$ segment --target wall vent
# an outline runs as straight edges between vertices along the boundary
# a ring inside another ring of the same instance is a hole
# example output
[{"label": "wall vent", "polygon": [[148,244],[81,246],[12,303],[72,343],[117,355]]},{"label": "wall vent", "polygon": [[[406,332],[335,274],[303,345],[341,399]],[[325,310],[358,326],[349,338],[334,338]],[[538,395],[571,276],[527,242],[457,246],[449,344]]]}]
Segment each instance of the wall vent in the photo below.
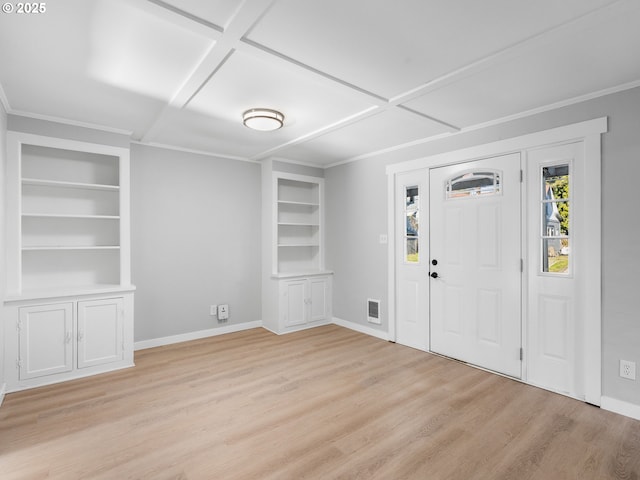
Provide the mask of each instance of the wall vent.
[{"label": "wall vent", "polygon": [[373,299],[367,299],[367,319],[369,323],[381,324],[380,307],[380,301]]}]

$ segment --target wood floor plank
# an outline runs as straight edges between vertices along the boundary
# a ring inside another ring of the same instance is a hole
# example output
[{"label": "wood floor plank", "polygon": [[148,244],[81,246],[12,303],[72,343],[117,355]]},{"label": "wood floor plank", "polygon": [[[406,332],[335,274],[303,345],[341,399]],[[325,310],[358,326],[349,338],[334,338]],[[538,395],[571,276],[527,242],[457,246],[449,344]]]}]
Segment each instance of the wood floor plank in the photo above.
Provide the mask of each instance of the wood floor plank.
[{"label": "wood floor plank", "polygon": [[298,479],[605,479],[640,479],[640,422],[455,362],[331,325],[281,336],[257,329],[136,352],[136,368],[7,395],[0,411],[0,476],[3,480],[24,479],[160,479],[196,480],[200,479],[267,480]]}]

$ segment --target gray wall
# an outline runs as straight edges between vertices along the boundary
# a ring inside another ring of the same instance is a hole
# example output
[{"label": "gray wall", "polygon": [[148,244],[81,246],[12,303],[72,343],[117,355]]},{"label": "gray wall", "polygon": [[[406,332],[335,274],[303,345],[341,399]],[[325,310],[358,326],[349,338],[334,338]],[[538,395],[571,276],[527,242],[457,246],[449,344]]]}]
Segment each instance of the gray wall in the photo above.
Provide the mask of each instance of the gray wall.
[{"label": "gray wall", "polygon": [[[1,103],[0,104],[0,184],[2,188],[0,196],[0,272],[4,272],[0,276],[0,298],[4,298],[5,286],[5,248],[4,244],[5,234],[5,224],[4,220],[5,204],[4,193],[6,161],[7,154],[6,149],[7,115]],[[4,383],[4,325],[0,322],[0,391],[2,390]],[[0,316],[1,321],[3,316]]]},{"label": "gray wall", "polygon": [[[221,159],[200,155],[134,144],[131,148],[131,219],[132,281],[137,287],[135,298],[135,340],[140,341],[202,330],[261,319],[261,263],[260,258],[261,226],[261,173],[259,164]],[[230,318],[226,324],[218,324],[216,318],[209,316],[209,304],[229,304]]]},{"label": "gray wall", "polygon": [[385,155],[329,168],[325,173],[327,208],[327,266],[334,271],[334,315],[338,318],[367,325],[364,307],[367,297],[380,298],[382,302],[383,321],[382,330],[387,330],[387,249],[378,243],[378,234],[387,230],[386,189],[386,165],[477,145],[604,116],[609,116],[609,132],[603,136],[602,154],[603,334],[603,395],[640,405],[640,379],[634,382],[618,377],[619,358],[635,361],[640,367],[640,316],[635,298],[640,290],[640,217],[635,206],[638,180],[640,176],[640,87],[517,120],[454,136]]}]

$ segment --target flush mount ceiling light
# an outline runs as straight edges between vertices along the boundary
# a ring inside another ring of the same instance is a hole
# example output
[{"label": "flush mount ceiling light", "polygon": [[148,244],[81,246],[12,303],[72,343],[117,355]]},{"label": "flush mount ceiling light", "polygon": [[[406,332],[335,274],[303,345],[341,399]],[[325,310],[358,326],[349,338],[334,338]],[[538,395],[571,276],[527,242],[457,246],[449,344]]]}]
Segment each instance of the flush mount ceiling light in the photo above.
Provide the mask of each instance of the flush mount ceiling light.
[{"label": "flush mount ceiling light", "polygon": [[275,110],[263,108],[254,108],[248,110],[243,113],[243,122],[246,127],[256,130],[263,131],[271,131],[279,129],[283,126],[284,118],[283,114]]}]

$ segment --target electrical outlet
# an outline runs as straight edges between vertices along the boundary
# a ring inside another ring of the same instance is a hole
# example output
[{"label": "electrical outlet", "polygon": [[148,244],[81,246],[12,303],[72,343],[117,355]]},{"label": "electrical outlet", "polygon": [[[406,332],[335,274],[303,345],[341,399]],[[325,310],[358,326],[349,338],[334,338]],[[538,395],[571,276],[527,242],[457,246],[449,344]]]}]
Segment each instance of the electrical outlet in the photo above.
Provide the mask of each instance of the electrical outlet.
[{"label": "electrical outlet", "polygon": [[631,361],[624,360],[620,360],[620,377],[632,380],[636,380],[636,363]]},{"label": "electrical outlet", "polygon": [[228,319],[229,315],[229,309],[227,304],[221,304],[223,305],[218,305],[218,320],[221,321],[225,321]]}]

